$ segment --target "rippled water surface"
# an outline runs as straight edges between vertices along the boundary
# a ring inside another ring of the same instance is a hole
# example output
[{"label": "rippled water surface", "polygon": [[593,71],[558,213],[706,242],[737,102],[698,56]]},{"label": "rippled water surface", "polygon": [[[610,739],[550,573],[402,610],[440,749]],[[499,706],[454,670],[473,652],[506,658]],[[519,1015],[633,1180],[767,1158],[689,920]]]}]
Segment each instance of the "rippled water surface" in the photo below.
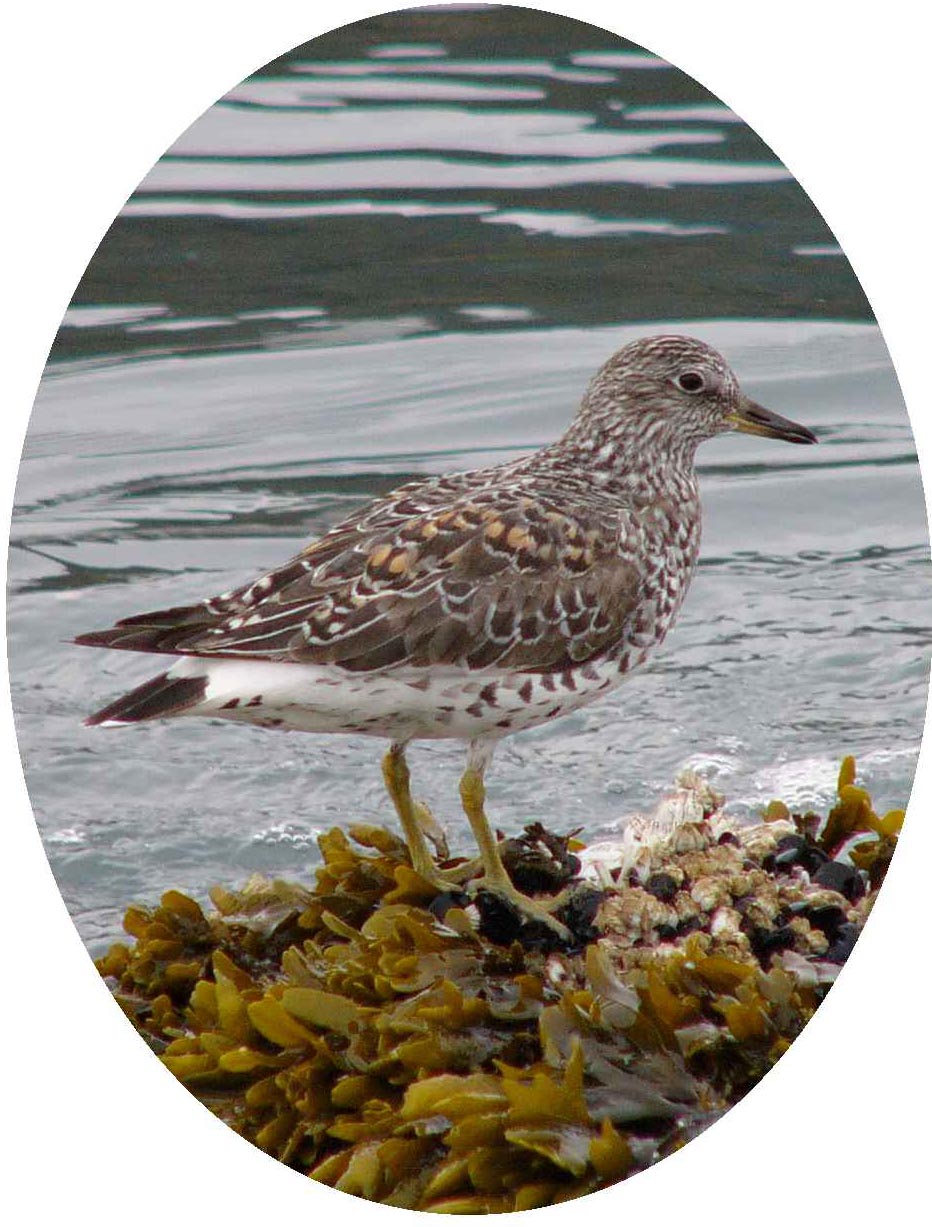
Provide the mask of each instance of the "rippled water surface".
[{"label": "rippled water surface", "polygon": [[[82,728],[81,716],[154,671],[148,658],[69,647],[69,636],[131,613],[214,594],[275,564],[361,502],[409,477],[517,457],[561,431],[595,368],[625,340],[666,328],[696,334],[722,349],[755,399],[816,429],[822,445],[804,449],[746,436],[715,440],[700,452],[706,523],[701,566],[677,628],[651,666],[596,706],[503,743],[490,782],[490,812],[504,831],[538,817],[600,837],[653,800],[683,764],[701,765],[749,813],[776,794],[804,806],[827,801],[841,754],[854,751],[881,806],[906,802],[914,767],[928,683],[928,543],[912,437],[887,353],[853,273],[811,203],[756,135],[704,89],[658,58],[591,27],[522,10],[463,9],[376,18],[297,49],[241,84],[183,134],[124,207],[87,271],[57,338],[32,421],[18,487],[11,560],[10,644],[15,708],[32,801],[56,874],[84,937],[95,949],[117,932],[122,905],[173,885],[198,892],[257,870],[294,875],[316,861],[315,834],[336,821],[389,818],[379,779],[378,741],[279,734],[203,721],[105,732]],[[412,751],[416,782],[460,847],[468,846],[454,801],[459,748],[438,742]]]}]

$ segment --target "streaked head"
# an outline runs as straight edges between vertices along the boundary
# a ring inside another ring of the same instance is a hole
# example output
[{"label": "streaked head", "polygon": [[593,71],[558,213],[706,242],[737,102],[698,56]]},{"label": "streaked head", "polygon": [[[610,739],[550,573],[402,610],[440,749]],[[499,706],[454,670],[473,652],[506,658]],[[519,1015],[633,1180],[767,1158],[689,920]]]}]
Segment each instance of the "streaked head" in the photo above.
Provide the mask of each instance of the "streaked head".
[{"label": "streaked head", "polygon": [[816,437],[810,430],[757,404],[743,393],[735,375],[718,351],[694,338],[677,335],[658,335],[634,341],[616,352],[593,378],[582,405],[582,416],[597,420],[600,429],[615,434],[627,427],[636,429],[645,438],[678,450],[694,448],[699,442],[729,431],[759,435],[795,443],[816,443]]}]

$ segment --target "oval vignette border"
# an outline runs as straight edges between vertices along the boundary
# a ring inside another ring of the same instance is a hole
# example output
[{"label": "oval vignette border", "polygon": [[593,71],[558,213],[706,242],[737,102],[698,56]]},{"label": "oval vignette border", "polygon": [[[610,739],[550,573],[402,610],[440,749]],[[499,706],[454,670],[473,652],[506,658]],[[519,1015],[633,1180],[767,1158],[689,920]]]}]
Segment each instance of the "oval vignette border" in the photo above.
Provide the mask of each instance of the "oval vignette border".
[{"label": "oval vignette border", "polygon": [[[13,410],[4,421],[4,489],[9,510],[23,435],[46,353],[75,284],[124,197],[183,128],[223,91],[281,51],[333,28],[389,9],[388,5],[309,6],[269,0],[259,15],[237,0],[224,6],[224,24],[175,0],[163,0],[157,20],[107,0],[93,0],[73,14],[47,3],[17,17],[18,63],[9,67],[7,113],[14,113],[18,197],[8,215],[7,335],[26,333],[8,357]],[[12,988],[23,991],[20,1010],[4,1013],[8,1050],[18,1053],[12,1091],[17,1134],[9,1170],[36,1219],[92,1206],[99,1225],[121,1222],[153,1163],[168,1201],[185,1204],[184,1216],[261,1213],[272,1197],[276,1214],[335,1210],[374,1224],[407,1213],[355,1200],[286,1172],[211,1116],[153,1060],[111,1002],[70,922],[40,846],[22,780],[8,704],[4,702],[2,751],[14,812],[7,834],[6,933],[28,934],[28,951],[44,982],[31,984],[20,959],[11,959]],[[883,1135],[895,1127],[897,1194],[919,1193],[920,1135],[908,1126],[923,1100],[917,1051],[894,1039],[901,1001],[923,1008],[907,978],[918,956],[919,936],[910,935],[930,838],[921,818],[932,800],[928,749],[924,742],[899,854],[859,947],[814,1021],[764,1084],[686,1149],[630,1181],[585,1199],[588,1215],[642,1214],[662,1223],[685,1211],[696,1224],[716,1221],[724,1207],[744,1205],[759,1224],[781,1223],[801,1208],[808,1219],[827,1209],[852,1224],[869,1223],[885,1205],[887,1172],[876,1158],[877,1184],[864,1186],[852,1157],[883,1145]],[[876,218],[920,217],[919,187],[900,173],[919,142],[919,23],[899,13],[855,26],[794,0],[782,4],[779,30],[760,31],[744,4],[710,0],[698,11],[677,0],[644,12],[578,0],[539,6],[617,32],[674,62],[734,108],[781,156],[834,230],[871,300],[901,380],[925,473],[932,462],[932,427],[917,416],[923,306],[905,284],[921,285],[907,225],[890,238]],[[164,1221],[164,1206],[151,1197],[132,1212],[137,1225]],[[568,1221],[579,1209],[572,1204],[536,1212],[534,1221]],[[787,66],[782,89],[760,71],[760,59]],[[171,109],[153,88],[170,65]],[[67,224],[47,240],[60,200],[69,208]],[[63,136],[57,108],[66,96],[71,107]],[[36,146],[54,151],[46,166],[34,164]],[[777,1197],[765,1193],[775,1167],[781,1173]],[[46,97],[34,97],[38,73],[46,84]]]}]

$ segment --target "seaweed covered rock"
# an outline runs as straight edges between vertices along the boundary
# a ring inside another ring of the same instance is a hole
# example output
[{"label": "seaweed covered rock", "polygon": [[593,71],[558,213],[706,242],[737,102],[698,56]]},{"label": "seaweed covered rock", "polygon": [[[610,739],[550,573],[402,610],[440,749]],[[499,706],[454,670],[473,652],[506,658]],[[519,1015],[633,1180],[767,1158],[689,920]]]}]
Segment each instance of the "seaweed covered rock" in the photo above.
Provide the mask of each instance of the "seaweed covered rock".
[{"label": "seaweed covered rock", "polygon": [[432,889],[411,869],[403,843],[379,827],[331,831],[320,840],[323,860],[314,888],[254,877],[239,891],[215,889],[210,912],[173,890],[155,908],[130,907],[124,925],[136,943],[114,945],[98,964],[124,1010],[170,1071],[231,1127],[289,1166],[346,1192],[385,1204],[450,1213],[485,1213],[526,1209],[573,1198],[620,1180],[682,1145],[735,1102],[773,1066],[815,1011],[857,937],[896,842],[902,812],[876,816],[847,759],[840,774],[838,803],[824,819],[772,803],[758,826],[733,824],[705,784],[690,777],[640,832],[634,823],[618,847],[585,850],[535,825],[507,847],[510,873],[553,889],[582,867],[595,884],[579,886],[582,940],[570,950],[490,935],[482,910],[454,897],[438,908]]}]

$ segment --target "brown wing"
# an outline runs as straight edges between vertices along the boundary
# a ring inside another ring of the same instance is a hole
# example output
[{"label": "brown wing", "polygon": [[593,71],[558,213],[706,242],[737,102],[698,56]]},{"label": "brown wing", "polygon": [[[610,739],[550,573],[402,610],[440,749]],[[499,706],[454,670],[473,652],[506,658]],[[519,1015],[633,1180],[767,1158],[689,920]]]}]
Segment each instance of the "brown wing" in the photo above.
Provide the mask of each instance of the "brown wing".
[{"label": "brown wing", "polygon": [[621,636],[623,626],[638,600],[638,571],[623,557],[622,540],[634,527],[616,507],[576,514],[556,510],[556,500],[519,488],[486,490],[472,473],[468,490],[457,492],[449,478],[405,487],[330,532],[284,566],[240,590],[201,604],[127,619],[110,630],[79,637],[78,642],[159,652],[333,664],[358,673],[400,666],[420,668],[443,664],[550,671],[585,661]]}]

